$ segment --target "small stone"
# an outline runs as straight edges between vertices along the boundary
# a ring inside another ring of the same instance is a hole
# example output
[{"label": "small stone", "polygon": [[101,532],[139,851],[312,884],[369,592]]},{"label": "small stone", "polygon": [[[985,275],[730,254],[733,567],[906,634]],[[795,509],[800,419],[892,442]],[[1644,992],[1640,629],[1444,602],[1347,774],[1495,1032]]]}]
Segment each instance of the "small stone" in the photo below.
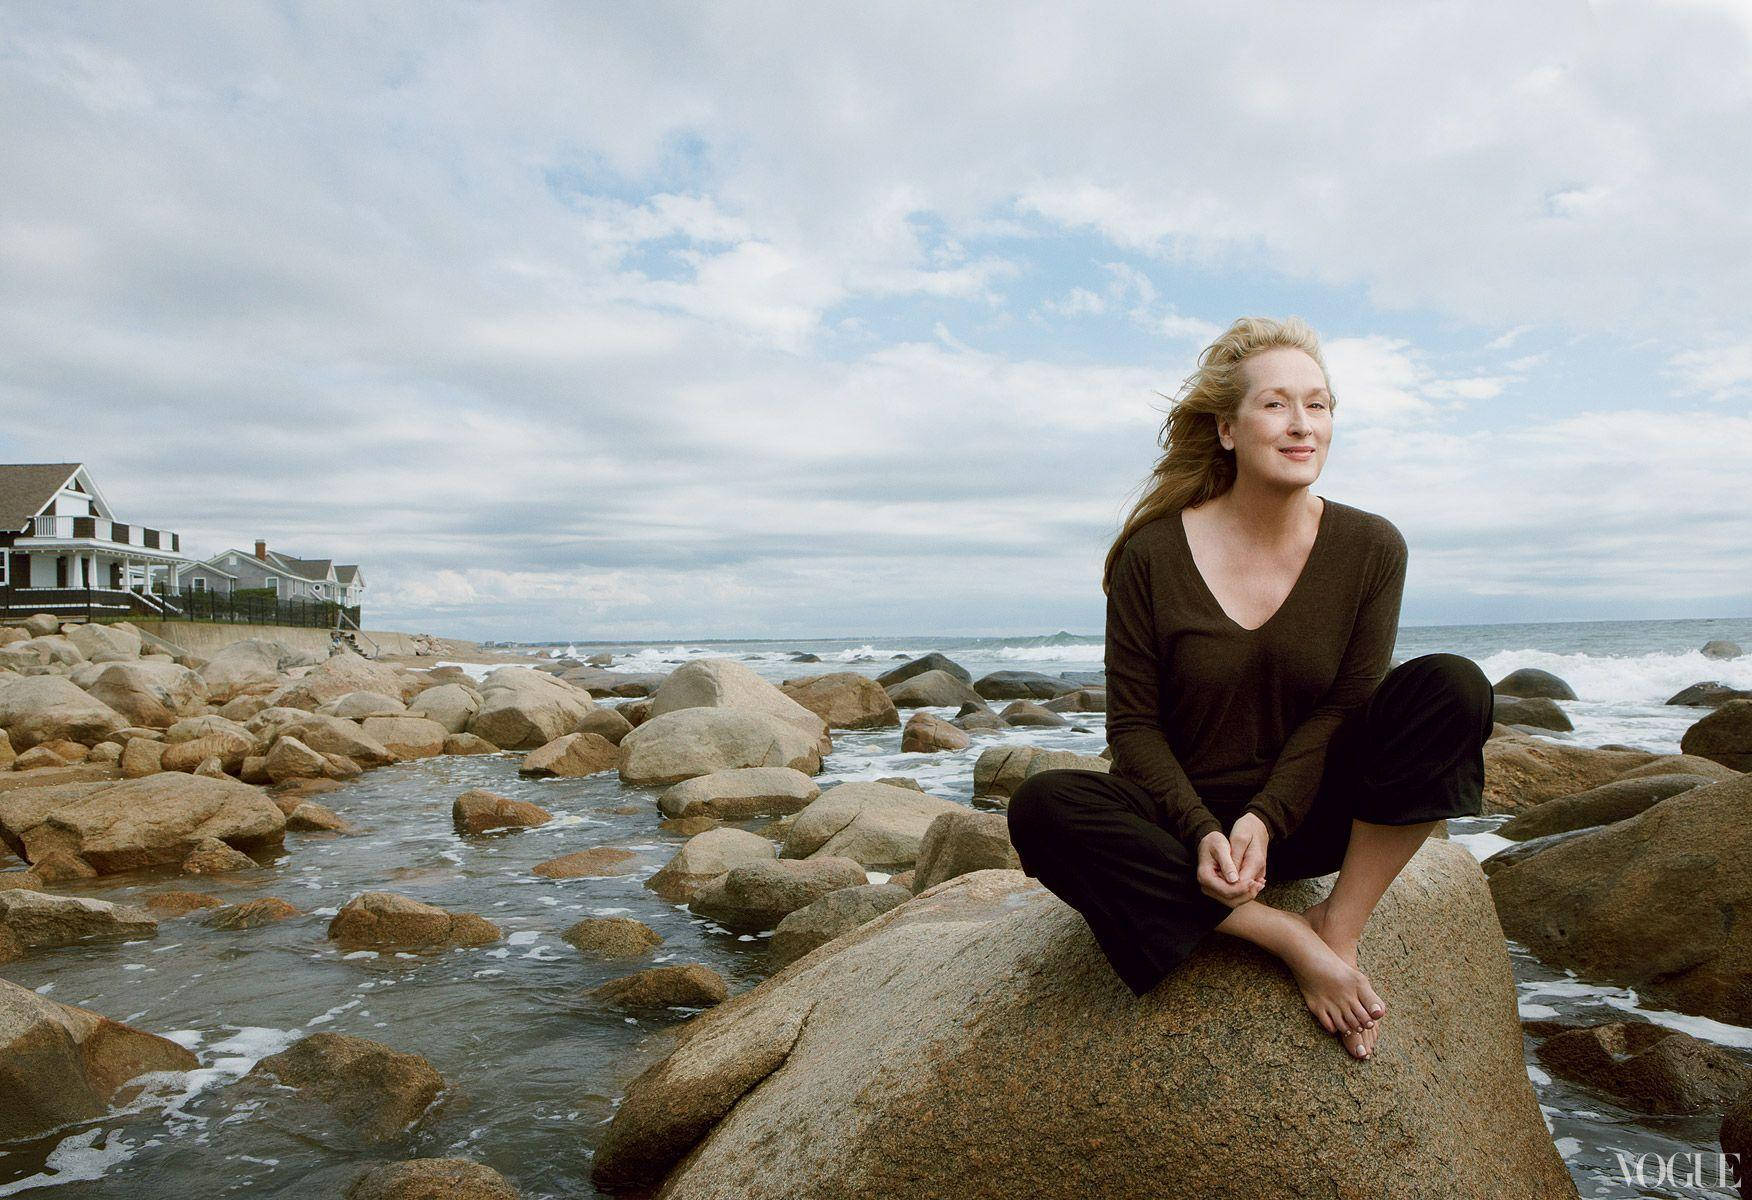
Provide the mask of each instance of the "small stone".
[{"label": "small stone", "polygon": [[192,875],[217,874],[257,868],[259,864],[253,859],[216,838],[201,839],[182,863],[182,873]]}]

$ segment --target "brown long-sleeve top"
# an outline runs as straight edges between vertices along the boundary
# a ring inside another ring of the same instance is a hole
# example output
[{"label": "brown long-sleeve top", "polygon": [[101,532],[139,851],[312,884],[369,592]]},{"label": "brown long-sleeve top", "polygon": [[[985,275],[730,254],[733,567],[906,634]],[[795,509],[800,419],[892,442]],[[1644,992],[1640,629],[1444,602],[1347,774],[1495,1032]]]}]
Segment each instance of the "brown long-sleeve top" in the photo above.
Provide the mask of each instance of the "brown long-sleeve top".
[{"label": "brown long-sleeve top", "polygon": [[1179,511],[1143,524],[1125,542],[1110,578],[1106,622],[1107,733],[1115,772],[1145,787],[1160,806],[1159,820],[1194,853],[1206,833],[1223,828],[1204,801],[1242,801],[1265,822],[1274,841],[1290,834],[1306,814],[1320,785],[1329,740],[1348,710],[1367,701],[1389,668],[1396,639],[1407,557],[1406,543],[1396,527],[1385,517],[1325,498],[1317,535],[1301,574],[1278,610],[1259,628],[1247,631],[1223,611],[1195,566]]}]

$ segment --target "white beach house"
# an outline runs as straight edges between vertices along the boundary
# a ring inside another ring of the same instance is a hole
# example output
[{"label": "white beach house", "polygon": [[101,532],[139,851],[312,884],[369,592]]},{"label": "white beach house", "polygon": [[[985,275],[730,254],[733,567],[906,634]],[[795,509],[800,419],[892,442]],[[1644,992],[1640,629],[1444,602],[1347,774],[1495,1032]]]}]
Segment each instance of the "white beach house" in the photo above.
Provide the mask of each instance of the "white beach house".
[{"label": "white beach house", "polygon": [[180,535],[133,521],[121,522],[83,464],[77,463],[0,464],[0,584],[7,608],[52,611],[92,608],[110,612],[158,613],[164,603],[151,592],[166,588],[175,591],[182,571],[194,561],[182,553]]}]

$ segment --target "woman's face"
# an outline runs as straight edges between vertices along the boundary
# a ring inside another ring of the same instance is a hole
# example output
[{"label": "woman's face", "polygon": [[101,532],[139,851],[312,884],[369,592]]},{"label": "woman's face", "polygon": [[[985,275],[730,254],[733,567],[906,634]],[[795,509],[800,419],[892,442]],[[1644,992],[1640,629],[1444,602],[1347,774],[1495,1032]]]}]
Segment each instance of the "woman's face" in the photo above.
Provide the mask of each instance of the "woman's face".
[{"label": "woman's face", "polygon": [[1242,362],[1249,386],[1233,421],[1219,420],[1218,433],[1223,446],[1235,450],[1238,475],[1285,487],[1309,486],[1318,478],[1329,449],[1332,433],[1331,401],[1320,365],[1300,349],[1277,347],[1256,353]]}]

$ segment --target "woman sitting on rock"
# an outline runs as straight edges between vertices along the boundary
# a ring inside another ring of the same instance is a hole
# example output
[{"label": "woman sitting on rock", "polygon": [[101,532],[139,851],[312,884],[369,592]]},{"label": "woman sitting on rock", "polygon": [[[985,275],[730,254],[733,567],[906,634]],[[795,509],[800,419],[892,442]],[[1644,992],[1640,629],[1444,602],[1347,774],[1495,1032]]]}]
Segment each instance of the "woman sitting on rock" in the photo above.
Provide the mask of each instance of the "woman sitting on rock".
[{"label": "woman sitting on rock", "polygon": [[[1408,554],[1401,533],[1384,517],[1310,493],[1332,444],[1335,403],[1315,333],[1299,319],[1242,318],[1206,348],[1162,427],[1163,456],[1105,560],[1107,729],[1113,771],[1044,770],[1026,779],[1011,797],[1007,825],[1024,870],[1080,912],[1121,980],[1140,998],[1154,987],[1214,929],[1253,942],[1284,959],[1314,1016],[1359,1060],[1370,1057],[1387,1007],[1358,964],[1357,945],[1367,919],[1389,884],[1440,822],[1482,812],[1483,746],[1492,728],[1492,687],[1476,663],[1453,653],[1424,654],[1390,670]],[[1267,879],[1301,879],[1340,872],[1330,895],[1301,914],[1256,899]]]}]

